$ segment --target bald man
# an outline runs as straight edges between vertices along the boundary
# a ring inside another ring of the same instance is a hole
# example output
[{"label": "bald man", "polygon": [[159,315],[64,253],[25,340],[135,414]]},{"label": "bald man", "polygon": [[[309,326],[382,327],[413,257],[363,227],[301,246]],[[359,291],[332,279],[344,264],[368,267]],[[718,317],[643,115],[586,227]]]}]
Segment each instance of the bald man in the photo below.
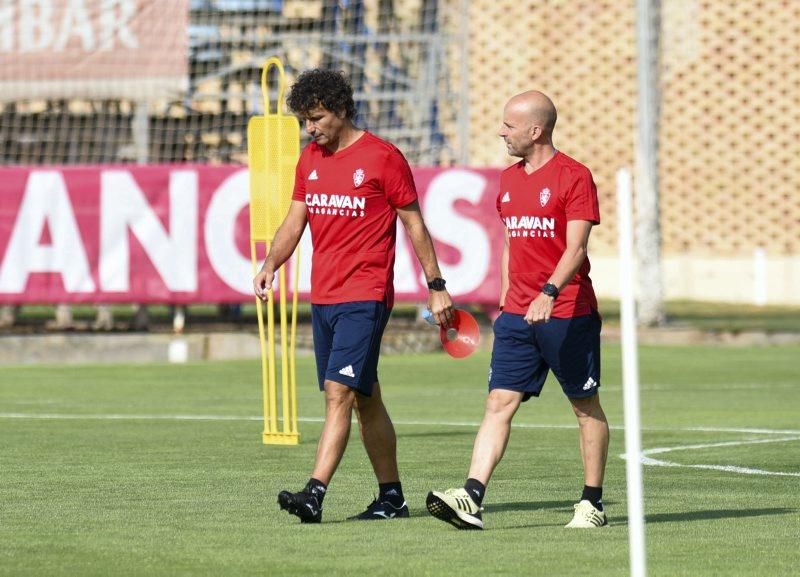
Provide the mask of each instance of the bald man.
[{"label": "bald man", "polygon": [[462,529],[483,529],[482,504],[489,479],[502,458],[508,442],[512,419],[522,402],[539,396],[549,371],[553,372],[570,402],[579,424],[580,449],[584,470],[584,488],[567,528],[592,528],[608,525],[602,502],[602,489],[609,439],[609,427],[599,399],[601,321],[591,280],[587,248],[591,228],[600,222],[597,191],[589,169],[556,149],[551,139],[558,115],[552,101],[540,91],[529,91],[512,97],[505,106],[500,134],[510,155],[522,159],[502,172],[496,206],[506,231],[501,263],[500,314],[494,323],[494,340],[485,413],[474,444],[468,477],[463,488],[428,493],[427,510],[435,517]]}]

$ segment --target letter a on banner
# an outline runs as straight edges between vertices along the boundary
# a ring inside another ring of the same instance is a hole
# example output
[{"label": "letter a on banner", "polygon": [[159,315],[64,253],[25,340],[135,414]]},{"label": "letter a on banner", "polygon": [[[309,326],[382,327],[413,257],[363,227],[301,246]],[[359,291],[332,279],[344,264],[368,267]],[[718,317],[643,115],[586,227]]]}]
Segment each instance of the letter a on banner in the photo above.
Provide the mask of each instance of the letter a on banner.
[{"label": "letter a on banner", "polygon": [[[277,57],[270,57],[262,69],[261,86],[264,102],[264,115],[251,117],[248,124],[248,152],[250,187],[250,245],[254,276],[258,268],[257,248],[262,243],[269,252],[276,232],[289,210],[294,183],[295,166],[299,155],[299,123],[294,116],[284,115],[281,109],[286,85],[283,65]],[[280,394],[278,389],[277,350],[275,323],[275,301],[272,287],[268,289],[266,335],[265,334],[263,303],[256,297],[258,323],[261,344],[264,421],[263,442],[267,444],[299,444],[295,356],[297,311],[299,247],[295,256],[294,286],[292,292],[291,322],[287,321],[286,299],[287,289],[286,265],[282,266],[278,272],[280,351]],[[278,97],[272,114],[267,86],[268,71],[274,65],[277,69],[279,78]],[[280,420],[278,411],[279,401],[281,408]]]}]

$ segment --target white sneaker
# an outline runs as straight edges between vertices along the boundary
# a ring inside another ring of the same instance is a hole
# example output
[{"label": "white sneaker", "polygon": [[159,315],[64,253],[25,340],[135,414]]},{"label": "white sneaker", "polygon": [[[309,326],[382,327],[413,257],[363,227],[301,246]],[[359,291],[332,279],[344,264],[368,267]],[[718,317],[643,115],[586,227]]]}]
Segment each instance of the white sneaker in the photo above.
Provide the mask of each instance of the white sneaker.
[{"label": "white sneaker", "polygon": [[593,506],[591,502],[587,500],[583,500],[574,505],[575,512],[573,519],[564,527],[569,528],[592,528],[604,526],[608,524],[607,518],[605,512],[600,510]]},{"label": "white sneaker", "polygon": [[459,529],[472,529],[483,530],[483,524],[481,514],[482,508],[478,506],[466,490],[462,488],[449,489],[444,492],[435,491],[429,492],[426,501],[427,509],[432,516],[449,523]]}]

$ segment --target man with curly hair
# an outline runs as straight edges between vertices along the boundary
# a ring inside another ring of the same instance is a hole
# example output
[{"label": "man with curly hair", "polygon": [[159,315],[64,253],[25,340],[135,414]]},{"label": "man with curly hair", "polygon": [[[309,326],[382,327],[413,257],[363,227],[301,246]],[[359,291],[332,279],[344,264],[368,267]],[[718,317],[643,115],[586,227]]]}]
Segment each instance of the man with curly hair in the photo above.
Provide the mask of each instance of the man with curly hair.
[{"label": "man with curly hair", "polygon": [[319,386],[325,395],[325,419],[310,480],[300,492],[280,491],[278,505],[305,523],[320,523],[325,493],[344,453],[350,434],[351,415],[355,409],[363,442],[379,485],[378,495],[366,510],[350,519],[385,519],[409,517],[397,467],[395,430],[382,399],[377,369],[382,336],[394,301],[393,275],[397,216],[403,224],[429,285],[428,306],[439,324],[449,325],[453,317],[453,305],[442,278],[433,244],[420,212],[414,181],[408,163],[398,148],[353,124],[356,113],[351,84],[341,72],[314,68],[299,75],[288,96],[288,107],[303,120],[312,141],[304,148],[296,167],[295,184],[291,207],[253,284],[256,295],[264,301],[277,269],[291,256],[308,224],[312,235],[313,249],[311,276],[312,325]]}]

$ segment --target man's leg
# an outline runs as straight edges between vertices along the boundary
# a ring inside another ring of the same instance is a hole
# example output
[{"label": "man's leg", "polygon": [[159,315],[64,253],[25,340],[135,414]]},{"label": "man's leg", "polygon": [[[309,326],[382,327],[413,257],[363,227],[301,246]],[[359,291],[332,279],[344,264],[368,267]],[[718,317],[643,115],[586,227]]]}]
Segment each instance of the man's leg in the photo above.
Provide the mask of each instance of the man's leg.
[{"label": "man's leg", "polygon": [[599,393],[590,397],[578,399],[569,399],[579,423],[580,447],[584,467],[585,485],[592,487],[602,487],[607,457],[609,441],[609,428],[607,420],[599,400]]},{"label": "man's leg", "polygon": [[599,401],[599,394],[590,397],[570,400],[579,424],[580,449],[584,468],[584,486],[581,500],[576,504],[574,518],[565,526],[569,528],[592,528],[607,525],[607,519],[602,502],[602,488],[609,444],[609,429],[606,417]]},{"label": "man's leg", "polygon": [[360,394],[355,394],[355,407],[360,429],[361,438],[371,463],[379,484],[399,482],[399,476],[396,452],[396,434],[391,420],[382,400],[379,381],[374,386],[370,397]]},{"label": "man's leg", "polygon": [[503,456],[509,439],[511,422],[522,401],[523,393],[504,389],[492,389],[487,398],[484,417],[475,440],[468,478],[463,488],[449,489],[443,492],[433,491],[429,493],[426,502],[428,510],[433,516],[460,529],[483,529],[481,505],[486,487],[493,472]]},{"label": "man's leg", "polygon": [[475,479],[486,486],[495,468],[503,457],[510,435],[511,422],[522,401],[523,394],[515,391],[500,389],[492,389],[487,397],[485,413],[475,440],[469,472],[469,478]]},{"label": "man's leg", "polygon": [[352,413],[356,397],[355,391],[349,387],[326,379],[324,384],[326,405],[326,413],[325,420],[317,449],[314,471],[312,477],[327,486],[332,478],[338,466],[345,451],[349,438]]},{"label": "man's leg", "polygon": [[324,386],[326,405],[326,416],[317,449],[314,471],[304,489],[299,492],[281,491],[278,496],[278,502],[281,508],[298,517],[304,523],[317,523],[321,522],[322,506],[327,487],[339,464],[346,448],[349,437],[351,417],[355,399],[355,391],[347,386],[325,379]]},{"label": "man's leg", "polygon": [[381,396],[380,384],[376,381],[373,386],[371,396],[356,393],[356,414],[358,419],[361,437],[379,485],[379,496],[369,505],[365,511],[350,518],[360,520],[376,520],[408,517],[409,513],[399,478],[396,449],[396,436],[394,428]]}]

